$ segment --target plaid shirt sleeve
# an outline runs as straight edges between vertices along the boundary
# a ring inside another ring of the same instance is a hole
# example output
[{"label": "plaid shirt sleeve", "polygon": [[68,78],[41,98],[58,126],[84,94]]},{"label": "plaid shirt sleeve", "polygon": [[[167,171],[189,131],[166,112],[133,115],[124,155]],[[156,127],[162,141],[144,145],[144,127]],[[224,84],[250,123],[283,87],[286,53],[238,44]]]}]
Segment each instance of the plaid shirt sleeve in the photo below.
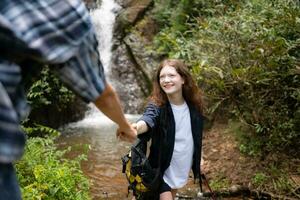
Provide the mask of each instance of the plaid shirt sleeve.
[{"label": "plaid shirt sleeve", "polygon": [[34,1],[12,0],[0,0],[0,45],[0,76],[0,162],[11,162],[19,158],[22,154],[25,142],[25,138],[19,126],[20,121],[24,115],[26,109],[26,101],[21,81],[22,77],[21,71],[27,68],[18,65],[20,59],[28,59],[42,65],[47,64],[57,71],[62,81],[66,83],[71,89],[88,102],[93,101],[101,94],[106,85],[103,67],[99,59],[99,55],[97,49],[97,42],[88,12],[83,3],[79,0],[44,0]]},{"label": "plaid shirt sleeve", "polygon": [[92,32],[84,39],[82,47],[78,52],[59,68],[58,73],[62,81],[66,83],[75,93],[79,94],[82,98],[88,102],[93,101],[100,95],[106,86],[106,83],[104,74],[104,70],[101,63],[99,59],[99,54],[97,50],[97,41],[94,34]]},{"label": "plaid shirt sleeve", "polygon": [[15,37],[25,44],[26,48],[23,52],[16,52],[18,58],[23,53],[23,57],[30,58],[34,61],[47,64],[64,66],[58,71],[61,78],[68,86],[86,101],[94,101],[102,92],[106,85],[103,67],[100,61],[97,48],[98,44],[94,32],[89,14],[84,4],[79,0],[46,0],[32,1],[10,0],[4,0],[0,5],[1,16],[2,20],[0,20],[1,25],[12,31]]}]

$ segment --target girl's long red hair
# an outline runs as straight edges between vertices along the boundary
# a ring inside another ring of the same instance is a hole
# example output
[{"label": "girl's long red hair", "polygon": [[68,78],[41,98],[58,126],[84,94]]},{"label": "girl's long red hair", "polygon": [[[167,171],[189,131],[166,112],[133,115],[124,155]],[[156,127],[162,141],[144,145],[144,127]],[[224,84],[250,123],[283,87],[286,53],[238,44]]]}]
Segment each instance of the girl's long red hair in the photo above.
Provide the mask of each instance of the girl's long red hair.
[{"label": "girl's long red hair", "polygon": [[193,105],[200,113],[203,113],[203,96],[201,91],[198,87],[195,80],[194,79],[190,73],[186,65],[181,61],[177,59],[167,59],[163,61],[162,61],[159,66],[156,73],[155,78],[154,76],[152,95],[151,93],[150,100],[153,102],[157,105],[160,106],[165,105],[168,100],[167,96],[160,86],[160,73],[163,67],[168,66],[174,67],[183,79],[184,80],[183,89],[183,96],[186,102]]}]

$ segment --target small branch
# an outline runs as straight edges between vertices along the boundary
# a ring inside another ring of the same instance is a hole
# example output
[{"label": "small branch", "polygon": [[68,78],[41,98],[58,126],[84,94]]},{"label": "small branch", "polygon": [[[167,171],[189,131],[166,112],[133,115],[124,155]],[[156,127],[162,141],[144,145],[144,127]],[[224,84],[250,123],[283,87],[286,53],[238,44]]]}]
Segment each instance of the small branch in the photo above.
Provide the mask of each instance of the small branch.
[{"label": "small branch", "polygon": [[297,191],[300,191],[300,187],[296,188],[296,189],[292,191],[292,194],[299,198],[300,200],[300,196],[298,192],[297,194]]}]

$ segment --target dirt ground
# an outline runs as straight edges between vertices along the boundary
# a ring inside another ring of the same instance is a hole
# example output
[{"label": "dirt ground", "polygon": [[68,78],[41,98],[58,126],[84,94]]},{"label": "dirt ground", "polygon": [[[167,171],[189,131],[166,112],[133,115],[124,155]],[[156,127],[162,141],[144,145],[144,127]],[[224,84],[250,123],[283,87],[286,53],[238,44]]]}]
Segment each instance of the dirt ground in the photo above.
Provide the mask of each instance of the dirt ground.
[{"label": "dirt ground", "polygon": [[[270,194],[274,194],[272,183],[263,185],[253,185],[253,179],[256,173],[264,172],[266,167],[271,163],[276,163],[278,167],[284,169],[294,189],[293,193],[289,192],[286,194],[276,194],[276,190],[274,196],[278,197],[282,197],[282,199],[300,199],[300,173],[299,175],[300,158],[296,159],[295,156],[269,156],[263,160],[246,156],[240,153],[238,143],[233,135],[229,132],[226,124],[218,123],[205,133],[203,141],[203,157],[204,161],[202,166],[202,170],[205,174],[207,179],[209,180],[210,186],[219,190],[227,190],[233,186],[243,186],[254,191],[263,191]],[[191,196],[195,195],[195,190],[198,191],[199,187],[191,180],[186,187],[179,191],[179,195],[186,195]],[[229,199],[248,199],[241,196],[234,198]],[[206,191],[208,191],[207,187],[204,187]],[[277,161],[281,159],[281,161]],[[277,164],[282,163],[284,164]],[[292,198],[285,198],[290,197]]]}]

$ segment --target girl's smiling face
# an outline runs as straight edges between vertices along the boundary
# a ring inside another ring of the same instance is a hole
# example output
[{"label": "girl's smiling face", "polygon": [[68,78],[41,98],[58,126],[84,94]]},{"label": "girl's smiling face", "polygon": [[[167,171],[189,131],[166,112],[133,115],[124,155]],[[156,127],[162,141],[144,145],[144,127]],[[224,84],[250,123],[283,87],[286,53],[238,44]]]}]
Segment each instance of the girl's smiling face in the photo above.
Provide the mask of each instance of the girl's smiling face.
[{"label": "girl's smiling face", "polygon": [[176,70],[174,67],[170,66],[164,66],[161,70],[160,72],[159,79],[160,86],[162,89],[167,95],[168,96],[176,94],[178,94],[182,95],[182,85],[184,84],[184,80]]}]

